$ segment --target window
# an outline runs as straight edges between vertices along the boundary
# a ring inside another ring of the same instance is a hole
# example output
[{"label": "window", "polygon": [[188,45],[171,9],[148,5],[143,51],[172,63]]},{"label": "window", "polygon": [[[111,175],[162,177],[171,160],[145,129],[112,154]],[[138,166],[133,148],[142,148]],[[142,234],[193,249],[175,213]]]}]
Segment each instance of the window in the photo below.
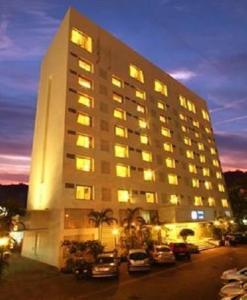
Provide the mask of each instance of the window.
[{"label": "window", "polygon": [[179,100],[180,106],[185,107],[183,108],[187,108],[187,105],[186,98],[181,95],[179,95]]},{"label": "window", "polygon": [[208,204],[210,207],[215,206],[215,199],[212,197],[208,197]]},{"label": "window", "polygon": [[194,159],[194,152],[190,150],[186,150],[186,157],[189,158]]},{"label": "window", "polygon": [[222,173],[220,172],[216,172],[216,178],[218,179],[222,179]]},{"label": "window", "polygon": [[166,117],[165,117],[161,115],[159,117],[160,122],[165,123],[167,122]]},{"label": "window", "polygon": [[93,148],[93,138],[89,136],[80,134],[80,135],[77,136],[77,138],[76,145],[81,147],[88,148]]},{"label": "window", "polygon": [[117,87],[122,88],[123,87],[123,83],[122,80],[113,75],[112,76],[112,84]]},{"label": "window", "polygon": [[227,208],[229,207],[227,199],[221,199],[222,207]]},{"label": "window", "polygon": [[206,127],[205,128],[205,132],[209,134],[211,133],[211,132],[210,128]]},{"label": "window", "polygon": [[83,113],[79,113],[77,117],[77,123],[78,123],[85,126],[92,126],[92,118],[88,115]]},{"label": "window", "polygon": [[155,179],[154,171],[151,169],[144,169],[143,174],[145,182],[146,181],[154,181]]},{"label": "window", "polygon": [[171,137],[171,132],[168,128],[162,127],[161,129],[161,133],[162,135],[167,137]]},{"label": "window", "polygon": [[206,161],[206,159],[205,155],[199,155],[199,159],[201,163],[205,163]]},{"label": "window", "polygon": [[181,113],[180,112],[179,117],[180,119],[184,121],[187,121],[187,117]]},{"label": "window", "polygon": [[136,88],[135,95],[136,97],[141,99],[144,100],[146,99],[146,93],[144,91],[137,89]]},{"label": "window", "polygon": [[200,134],[198,132],[194,132],[195,137],[198,138],[200,137]]},{"label": "window", "polygon": [[141,118],[139,118],[138,123],[139,123],[139,127],[144,129],[148,127],[148,125],[145,119]]},{"label": "window", "polygon": [[169,157],[165,159],[166,166],[169,168],[175,168],[175,160]]},{"label": "window", "polygon": [[113,100],[119,103],[123,103],[123,96],[120,95],[116,93],[113,93]]},{"label": "window", "polygon": [[130,192],[127,190],[120,189],[120,191],[119,189],[117,193],[118,195],[118,201],[121,202],[129,202],[130,198]]},{"label": "window", "polygon": [[205,148],[204,149],[204,144],[200,143],[196,144],[198,145],[198,150],[204,150]]},{"label": "window", "polygon": [[172,185],[178,185],[178,179],[177,175],[173,174],[168,174],[168,183]]},{"label": "window", "polygon": [[71,41],[77,45],[81,47],[91,53],[92,53],[92,38],[84,33],[74,28],[73,28],[71,32]]},{"label": "window", "polygon": [[85,186],[77,185],[76,188],[76,199],[85,200],[92,200],[93,198],[93,187],[91,186]]},{"label": "window", "polygon": [[79,58],[78,64],[80,68],[87,72],[93,73],[93,64],[87,61],[80,59]]},{"label": "window", "polygon": [[83,105],[87,107],[93,107],[93,98],[88,96],[89,95],[81,94],[80,94],[78,98],[78,103]]},{"label": "window", "polygon": [[180,197],[178,195],[174,194],[173,194],[169,196],[169,202],[174,205],[178,205],[180,202]]},{"label": "window", "polygon": [[149,162],[152,162],[152,153],[148,151],[142,151],[142,160]]},{"label": "window", "polygon": [[163,143],[163,149],[168,152],[173,152],[173,145],[170,143]]},{"label": "window", "polygon": [[217,167],[219,167],[219,163],[218,160],[214,159],[213,161],[213,165]]},{"label": "window", "polygon": [[181,129],[183,132],[187,132],[187,128],[183,125],[182,124]]},{"label": "window", "polygon": [[129,73],[130,77],[131,77],[141,82],[142,83],[144,83],[144,78],[143,71],[139,68],[134,65],[131,64],[129,67]]},{"label": "window", "polygon": [[189,164],[188,167],[189,172],[192,173],[196,174],[197,173],[197,169],[195,165],[193,164]]},{"label": "window", "polygon": [[145,107],[143,105],[139,105],[138,103],[137,108],[137,112],[144,113],[145,113]]},{"label": "window", "polygon": [[81,171],[88,172],[93,171],[93,159],[88,157],[76,157],[76,169]]},{"label": "window", "polygon": [[81,77],[79,77],[78,80],[79,85],[84,88],[87,89],[92,89],[92,81],[91,81],[88,79]]},{"label": "window", "polygon": [[113,114],[115,118],[126,120],[126,112],[124,110],[117,108],[115,109],[114,110]]},{"label": "window", "polygon": [[203,172],[203,176],[210,176],[210,172],[209,168],[203,168],[202,170]]},{"label": "window", "polygon": [[130,177],[130,170],[129,166],[121,164],[117,164],[116,167],[116,175],[119,177]]},{"label": "window", "polygon": [[223,184],[218,184],[218,188],[219,192],[225,192],[225,189]]},{"label": "window", "polygon": [[121,137],[127,138],[128,136],[127,128],[119,126],[115,126],[115,135]]},{"label": "window", "polygon": [[145,192],[145,196],[147,204],[148,203],[155,203],[156,201],[156,194],[152,192]]},{"label": "window", "polygon": [[209,181],[205,181],[204,184],[206,190],[212,190],[212,183]]},{"label": "window", "polygon": [[199,121],[195,121],[195,119],[192,124],[194,124],[192,125],[198,128],[200,127]]},{"label": "window", "polygon": [[184,144],[191,146],[192,144],[192,142],[190,138],[188,137],[184,137]]},{"label": "window", "polygon": [[194,199],[194,205],[197,206],[202,206],[203,204],[202,197],[200,196],[195,196]]},{"label": "window", "polygon": [[210,148],[210,152],[213,156],[214,154],[215,156],[216,152],[215,148],[210,147],[212,148]]},{"label": "window", "polygon": [[141,134],[140,137],[140,142],[143,144],[148,144],[149,142],[148,136],[144,134]]},{"label": "window", "polygon": [[188,110],[194,113],[196,113],[196,111],[194,103],[190,102],[192,101],[187,100],[187,106]]},{"label": "window", "polygon": [[127,158],[129,155],[128,151],[128,147],[129,146],[123,145],[116,144],[114,148],[115,154],[116,157],[125,158]]},{"label": "window", "polygon": [[157,104],[157,108],[162,109],[160,110],[165,110],[165,104],[160,101],[158,101]]},{"label": "window", "polygon": [[207,120],[208,122],[209,120],[209,113],[208,115],[207,111],[203,110],[202,111],[201,110],[203,119]]},{"label": "window", "polygon": [[155,80],[154,83],[154,89],[155,91],[160,93],[166,96],[168,96],[167,86],[165,84],[158,80]]},{"label": "window", "polygon": [[192,187],[195,188],[199,188],[200,184],[199,183],[199,179],[195,178],[192,178]]}]

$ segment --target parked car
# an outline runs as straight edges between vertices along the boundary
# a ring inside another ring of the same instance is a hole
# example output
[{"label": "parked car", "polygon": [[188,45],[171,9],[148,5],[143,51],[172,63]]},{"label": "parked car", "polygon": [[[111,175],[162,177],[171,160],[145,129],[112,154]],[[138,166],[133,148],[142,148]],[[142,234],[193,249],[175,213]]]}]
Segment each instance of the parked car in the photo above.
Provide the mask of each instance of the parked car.
[{"label": "parked car", "polygon": [[119,261],[115,255],[114,253],[101,253],[103,254],[99,254],[97,258],[95,263],[93,264],[92,271],[92,277],[99,277],[97,278],[106,277],[118,277],[119,273]]},{"label": "parked car", "polygon": [[187,246],[191,254],[196,254],[200,253],[199,248],[198,246],[192,243],[186,243]]},{"label": "parked car", "polygon": [[130,249],[129,252],[127,259],[128,265],[128,272],[141,271],[149,271],[151,267],[150,265],[150,261],[149,257],[147,253],[144,249]]},{"label": "parked car", "polygon": [[81,279],[89,279],[91,277],[92,269],[92,263],[89,263],[82,259],[80,259],[76,261],[74,269],[74,272],[76,279],[80,280]]},{"label": "parked car", "polygon": [[221,278],[223,281],[223,282],[240,281],[247,281],[247,267],[245,267],[237,271],[237,268],[227,270],[223,272]]},{"label": "parked car", "polygon": [[229,283],[222,287],[220,291],[220,296],[223,297],[227,297],[240,296],[244,295],[247,291],[247,283],[237,282],[232,282],[234,283]]},{"label": "parked car", "polygon": [[247,294],[245,294],[243,295],[233,296],[229,296],[221,298],[221,300],[247,300]]},{"label": "parked car", "polygon": [[191,257],[191,254],[188,247],[186,243],[170,243],[169,245],[176,259],[183,258],[187,258],[189,261]]},{"label": "parked car", "polygon": [[175,263],[176,259],[173,253],[169,247],[165,245],[154,245],[152,250],[150,251],[150,255],[152,260],[154,263],[163,264],[170,264]]}]

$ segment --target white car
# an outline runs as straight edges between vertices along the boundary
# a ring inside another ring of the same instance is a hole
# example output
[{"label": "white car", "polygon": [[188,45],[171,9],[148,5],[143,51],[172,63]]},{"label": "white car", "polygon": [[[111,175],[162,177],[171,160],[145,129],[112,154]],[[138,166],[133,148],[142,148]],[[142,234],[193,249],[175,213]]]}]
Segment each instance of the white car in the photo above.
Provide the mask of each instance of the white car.
[{"label": "white car", "polygon": [[128,272],[143,271],[149,271],[151,267],[150,264],[150,260],[147,253],[144,249],[130,249],[129,252],[127,260],[128,262]]},{"label": "white car", "polygon": [[176,261],[176,259],[173,253],[169,247],[164,245],[156,245],[153,247],[153,251],[150,252],[153,262],[157,263],[158,264],[174,264]]},{"label": "white car", "polygon": [[231,269],[224,271],[221,277],[221,278],[224,282],[237,281],[247,281],[247,267],[245,267],[239,270],[235,269]]},{"label": "white car", "polygon": [[247,283],[235,282],[227,284],[221,288],[220,292],[220,296],[223,297],[233,297],[233,300],[235,296],[241,296],[247,293]]},{"label": "white car", "polygon": [[222,300],[247,300],[247,294],[243,294],[245,295],[232,296],[228,296],[221,299]]}]

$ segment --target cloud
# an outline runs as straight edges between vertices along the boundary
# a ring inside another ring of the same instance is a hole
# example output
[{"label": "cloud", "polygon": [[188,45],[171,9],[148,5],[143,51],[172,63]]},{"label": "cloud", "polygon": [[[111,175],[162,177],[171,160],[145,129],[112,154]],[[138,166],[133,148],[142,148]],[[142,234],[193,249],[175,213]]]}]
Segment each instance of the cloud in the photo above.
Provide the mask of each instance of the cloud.
[{"label": "cloud", "polygon": [[194,77],[196,77],[196,74],[193,72],[189,70],[183,69],[179,70],[177,70],[169,72],[168,73],[174,78],[178,80],[181,80],[186,81],[192,79]]},{"label": "cloud", "polygon": [[241,116],[228,119],[221,121],[215,122],[214,125],[216,125],[230,123],[242,120],[247,119],[247,115],[243,115],[245,116]]},{"label": "cloud", "polygon": [[226,110],[231,108],[231,109],[235,108],[239,108],[240,107],[239,103],[240,104],[247,102],[247,98],[243,99],[237,101],[233,101],[229,103],[224,104],[220,107],[209,110],[211,114],[214,113]]}]

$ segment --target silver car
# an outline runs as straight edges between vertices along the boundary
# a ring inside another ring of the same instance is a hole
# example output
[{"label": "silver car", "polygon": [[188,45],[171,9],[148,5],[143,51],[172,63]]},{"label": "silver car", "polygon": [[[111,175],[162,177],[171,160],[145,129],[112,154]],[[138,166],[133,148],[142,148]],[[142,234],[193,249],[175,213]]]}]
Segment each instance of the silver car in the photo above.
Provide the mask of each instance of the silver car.
[{"label": "silver car", "polygon": [[151,253],[152,259],[154,263],[163,264],[172,264],[176,262],[176,259],[173,253],[169,247],[164,245],[155,245],[152,252],[151,250]]},{"label": "silver car", "polygon": [[98,255],[97,259],[95,263],[92,268],[92,277],[96,278],[109,277],[118,277],[119,273],[119,261],[114,254],[115,253],[103,253],[99,255]]},{"label": "silver car", "polygon": [[150,266],[150,261],[149,257],[147,253],[144,249],[130,249],[129,252],[127,260],[128,260],[128,272],[143,271],[149,271],[151,267]]}]

